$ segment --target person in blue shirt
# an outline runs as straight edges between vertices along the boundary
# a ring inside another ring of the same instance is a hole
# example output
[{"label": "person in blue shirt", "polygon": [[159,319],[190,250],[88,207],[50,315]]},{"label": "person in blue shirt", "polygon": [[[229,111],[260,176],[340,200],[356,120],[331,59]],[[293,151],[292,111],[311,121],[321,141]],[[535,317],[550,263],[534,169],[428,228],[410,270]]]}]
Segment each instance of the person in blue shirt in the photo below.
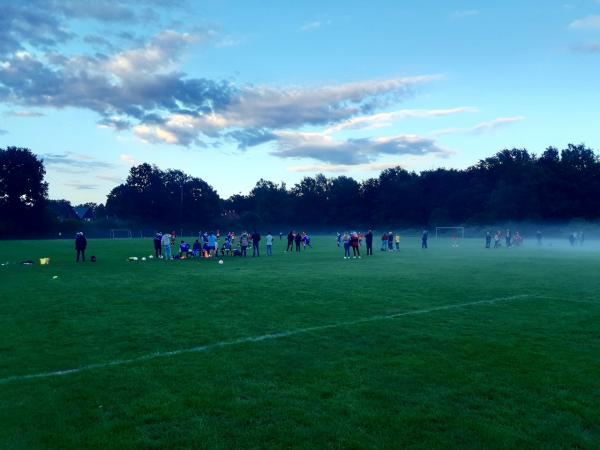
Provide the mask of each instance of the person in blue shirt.
[{"label": "person in blue shirt", "polygon": [[196,239],[193,245],[193,251],[192,253],[194,257],[199,257],[200,255],[201,250],[201,246],[199,241],[200,240]]},{"label": "person in blue shirt", "polygon": [[217,238],[214,232],[211,232],[209,236],[208,237],[208,249],[210,256],[215,256],[215,252],[217,244]]},{"label": "person in blue shirt", "polygon": [[422,235],[422,249],[427,249],[428,247],[428,242],[427,244],[428,238],[428,232],[427,230],[423,230]]},{"label": "person in blue shirt", "polygon": [[227,236],[224,243],[223,248],[223,253],[221,254],[225,254],[229,255],[231,251],[232,247],[232,240],[231,236]]},{"label": "person in blue shirt", "polygon": [[310,236],[307,234],[305,234],[303,238],[303,246],[305,250],[307,247],[312,248]]},{"label": "person in blue shirt", "polygon": [[180,258],[187,258],[189,255],[190,246],[186,242],[182,240],[180,244]]}]

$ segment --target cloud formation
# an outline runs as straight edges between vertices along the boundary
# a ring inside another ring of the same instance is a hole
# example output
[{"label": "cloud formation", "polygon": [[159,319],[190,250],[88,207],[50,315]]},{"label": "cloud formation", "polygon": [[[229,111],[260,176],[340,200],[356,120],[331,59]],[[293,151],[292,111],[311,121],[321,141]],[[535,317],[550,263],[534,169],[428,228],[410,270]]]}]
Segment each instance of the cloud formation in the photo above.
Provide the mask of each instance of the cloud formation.
[{"label": "cloud formation", "polygon": [[90,20],[105,24],[121,24],[144,23],[156,21],[162,11],[167,10],[181,9],[186,2],[182,0],[139,0],[132,2],[125,0],[97,0],[93,1],[69,0],[28,0],[26,1],[3,1],[0,7],[0,55],[24,50],[28,47],[33,47],[48,50],[73,39],[75,35],[69,28],[69,22],[73,20]]},{"label": "cloud formation", "polygon": [[154,124],[143,123],[132,128],[136,135],[149,142],[182,145],[186,146],[198,142],[199,135],[215,138],[225,136],[237,141],[241,149],[274,139],[272,130],[295,129],[308,125],[315,126],[340,122],[382,106],[397,102],[410,96],[418,87],[439,78],[434,76],[418,76],[332,85],[313,88],[300,87],[280,88],[265,86],[246,86],[230,91],[229,101],[216,107],[210,112],[198,115],[184,114],[173,114]]},{"label": "cloud formation", "polygon": [[187,47],[203,40],[205,36],[168,30],[156,35],[146,44],[106,56],[101,54],[65,56],[57,53],[38,55],[24,51],[17,51],[0,60],[0,101],[26,107],[81,108],[95,111],[101,116],[98,125],[119,131],[131,128],[134,134],[148,142],[187,146],[204,144],[205,139],[234,139],[241,149],[273,139],[272,130],[295,129],[309,125],[325,125],[338,123],[405,99],[413,94],[418,87],[440,78],[435,76],[405,77],[312,87],[236,86],[229,82],[187,77],[176,69],[182,53]]},{"label": "cloud formation", "polygon": [[3,116],[8,117],[32,118],[39,117],[43,117],[45,114],[35,111],[24,110],[20,111],[7,111],[3,113]]},{"label": "cloud formation", "polygon": [[600,53],[600,42],[590,42],[588,43],[579,44],[571,46],[571,50],[578,53],[582,53],[595,54]]},{"label": "cloud formation", "polygon": [[503,117],[480,123],[472,127],[466,128],[450,128],[436,131],[430,134],[435,137],[454,134],[482,134],[492,132],[509,125],[523,121],[525,118],[522,116],[517,116],[513,117]]},{"label": "cloud formation", "polygon": [[580,19],[574,21],[569,24],[569,28],[573,29],[582,30],[588,29],[595,30],[600,30],[600,15],[592,15],[584,18]]},{"label": "cloud formation", "polygon": [[383,155],[392,155],[396,156],[409,155],[417,155],[421,156],[431,154],[441,157],[446,157],[450,153],[438,146],[432,139],[411,135],[405,135],[371,138],[340,140],[333,139],[331,136],[319,133],[308,133],[278,132],[277,148],[270,154],[282,158],[307,158],[333,164],[353,165],[370,163]]},{"label": "cloud formation", "polygon": [[46,166],[51,168],[56,171],[67,173],[83,173],[93,171],[100,169],[107,169],[114,168],[115,164],[108,163],[87,155],[69,152],[61,154],[47,154],[41,155]]},{"label": "cloud formation", "polygon": [[[80,108],[98,113],[98,126],[118,131],[128,130],[147,143],[187,146],[219,145],[227,141],[236,143],[240,150],[270,142],[273,155],[282,158],[307,158],[329,164],[369,165],[382,155],[432,155],[443,156],[447,153],[431,139],[408,134],[383,137],[340,139],[333,136],[338,133],[386,127],[405,119],[441,117],[475,111],[468,107],[432,110],[401,110],[381,112],[413,96],[418,89],[441,78],[435,75],[400,77],[315,86],[238,85],[230,81],[193,77],[179,70],[183,55],[191,47],[214,40],[215,31],[199,29],[191,31],[166,29],[144,39],[130,33],[76,36],[69,26],[71,20],[91,20],[104,24],[152,23],[158,21],[157,9],[182,6],[180,1],[142,0],[134,4],[124,0],[98,0],[92,3],[73,0],[33,0],[23,3],[10,3],[0,15],[0,102],[15,106],[9,114],[18,117],[35,117],[42,114],[28,108]],[[92,160],[73,153],[45,155],[46,164],[64,172],[77,172],[113,168],[113,164]],[[94,50],[87,53],[60,52],[61,45],[76,38]],[[314,21],[302,27],[306,31],[331,23],[327,21]],[[323,131],[316,133],[298,132],[311,127],[320,127]],[[133,164],[134,160],[122,154],[121,163]]]},{"label": "cloud formation", "polygon": [[326,131],[330,133],[346,130],[356,130],[360,129],[365,130],[380,128],[392,125],[394,123],[403,120],[417,118],[432,118],[448,116],[477,111],[477,109],[472,107],[459,107],[459,108],[424,110],[405,109],[397,111],[375,114],[367,116],[361,116],[346,120],[330,127]]},{"label": "cloud formation", "polygon": [[[184,47],[200,38],[184,33],[165,31],[154,37],[148,45],[121,52],[109,57],[101,56],[81,56],[68,57],[52,54],[46,60],[26,52],[18,52],[0,61],[0,101],[32,107],[50,107],[57,108],[74,107],[88,109],[98,113],[103,117],[99,123],[121,129],[128,126],[126,118],[133,118],[143,122],[160,122],[165,112],[172,113],[201,114],[220,107],[229,102],[233,88],[229,83],[203,79],[189,79],[172,68]],[[121,116],[117,122],[114,116]]]},{"label": "cloud formation", "polygon": [[72,188],[76,190],[96,190],[99,186],[95,184],[84,183],[76,181],[72,182],[64,183],[65,186]]}]

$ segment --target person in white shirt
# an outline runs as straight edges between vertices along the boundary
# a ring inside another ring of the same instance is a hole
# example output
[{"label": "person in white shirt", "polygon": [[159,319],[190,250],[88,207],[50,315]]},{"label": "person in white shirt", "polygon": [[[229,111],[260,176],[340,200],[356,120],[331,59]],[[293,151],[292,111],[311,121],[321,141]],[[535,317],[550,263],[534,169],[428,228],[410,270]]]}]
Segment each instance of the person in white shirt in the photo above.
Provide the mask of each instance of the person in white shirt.
[{"label": "person in white shirt", "polygon": [[272,232],[269,232],[266,237],[266,252],[267,256],[272,256],[272,251],[273,237],[271,233]]},{"label": "person in white shirt", "polygon": [[171,234],[167,233],[166,233],[162,235],[161,243],[163,247],[163,256],[166,260],[170,260],[172,256],[171,253]]}]

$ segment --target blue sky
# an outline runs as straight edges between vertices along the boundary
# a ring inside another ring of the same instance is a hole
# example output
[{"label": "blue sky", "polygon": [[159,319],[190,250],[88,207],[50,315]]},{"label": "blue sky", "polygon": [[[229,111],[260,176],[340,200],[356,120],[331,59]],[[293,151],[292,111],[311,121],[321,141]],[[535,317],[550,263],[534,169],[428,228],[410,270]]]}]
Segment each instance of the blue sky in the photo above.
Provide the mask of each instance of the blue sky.
[{"label": "blue sky", "polygon": [[376,176],[381,169],[397,165],[417,171],[439,167],[464,168],[504,148],[523,147],[538,153],[551,145],[560,147],[572,142],[600,148],[597,107],[600,103],[600,0],[546,1],[327,1],[115,1],[34,0],[23,2],[0,0],[0,147],[11,145],[27,147],[45,159],[51,198],[65,198],[75,203],[89,201],[104,202],[107,192],[126,178],[130,165],[146,161],[164,168],[178,168],[207,181],[223,196],[248,192],[260,177],[292,185],[305,176],[321,172],[331,176],[345,174],[361,179]]}]

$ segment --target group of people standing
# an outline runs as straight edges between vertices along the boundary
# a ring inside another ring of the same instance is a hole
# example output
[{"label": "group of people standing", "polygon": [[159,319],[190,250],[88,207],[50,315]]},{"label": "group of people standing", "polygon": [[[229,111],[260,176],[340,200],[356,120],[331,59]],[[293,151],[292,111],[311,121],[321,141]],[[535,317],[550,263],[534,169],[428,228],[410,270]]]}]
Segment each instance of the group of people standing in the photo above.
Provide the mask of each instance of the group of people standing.
[{"label": "group of people standing", "polygon": [[[311,239],[309,234],[305,232],[297,232],[291,229],[287,236],[287,243],[286,252],[294,252],[294,247],[297,254],[303,249],[312,248]],[[281,240],[282,233],[280,233],[280,238]]]},{"label": "group of people standing", "polygon": [[400,251],[400,241],[401,239],[399,234],[394,234],[391,230],[387,233],[383,233],[381,237],[381,251],[394,251]]},{"label": "group of people standing", "polygon": [[[491,248],[492,238],[494,242],[493,248],[500,248],[503,237],[504,239],[506,249],[515,246],[521,246],[523,243],[523,238],[519,231],[515,231],[514,236],[509,228],[504,233],[500,230],[497,230],[495,234],[493,235],[488,231],[485,236],[485,248]],[[583,245],[584,241],[584,234],[581,230],[580,232],[574,232],[570,233],[568,239],[571,246],[574,247],[579,243],[579,245]],[[535,232],[538,247],[542,245],[543,235],[539,229]]]},{"label": "group of people standing", "polygon": [[[523,238],[519,231],[516,231],[513,236],[511,229],[506,229],[504,235],[501,230],[497,230],[493,237],[494,243],[494,248],[500,248],[502,238],[504,237],[506,249],[514,246],[521,246],[523,242]],[[492,235],[488,230],[485,237],[485,248],[491,248]],[[541,245],[541,241],[542,237],[541,232],[538,231],[537,234],[538,244]]]},{"label": "group of people standing", "polygon": [[581,247],[584,243],[584,239],[585,240],[583,231],[578,231],[580,232],[574,232],[570,233],[569,238],[569,242],[572,247],[575,247],[578,242]]},{"label": "group of people standing", "polygon": [[[262,237],[258,231],[254,230],[251,234],[245,231],[238,236],[233,232],[228,232],[224,237],[223,243],[220,242],[221,236],[220,231],[200,233],[200,238],[195,240],[191,247],[185,240],[181,240],[179,246],[179,251],[176,253],[176,235],[175,231],[168,233],[157,232],[153,239],[155,254],[156,258],[169,260],[174,259],[201,258],[211,258],[219,255],[224,256],[229,255],[246,257],[248,253],[248,247],[252,245],[252,257],[260,257],[260,244]],[[266,246],[266,256],[272,256],[273,237],[270,232],[265,236]]]},{"label": "group of people standing", "polygon": [[[337,233],[336,241],[338,247],[344,247],[344,259],[351,259],[350,252],[352,248],[352,258],[360,258],[360,248],[364,239],[366,246],[366,255],[373,255],[373,241],[374,237],[372,229],[368,231],[364,236],[356,231],[351,232]],[[381,245],[380,250],[392,252],[400,250],[400,235],[390,232],[384,232],[381,236]],[[421,237],[421,245],[423,249],[428,249],[428,230],[423,230]]]},{"label": "group of people standing", "polygon": [[[339,247],[339,239],[342,242],[344,250],[344,259],[350,259],[350,248],[352,248],[353,256],[354,259],[361,258],[360,251],[360,247],[362,240],[362,236],[355,231],[350,233],[346,232],[339,237],[338,244]],[[373,236],[371,231],[366,234],[370,237],[367,241],[367,254],[372,254],[372,240]]]}]

